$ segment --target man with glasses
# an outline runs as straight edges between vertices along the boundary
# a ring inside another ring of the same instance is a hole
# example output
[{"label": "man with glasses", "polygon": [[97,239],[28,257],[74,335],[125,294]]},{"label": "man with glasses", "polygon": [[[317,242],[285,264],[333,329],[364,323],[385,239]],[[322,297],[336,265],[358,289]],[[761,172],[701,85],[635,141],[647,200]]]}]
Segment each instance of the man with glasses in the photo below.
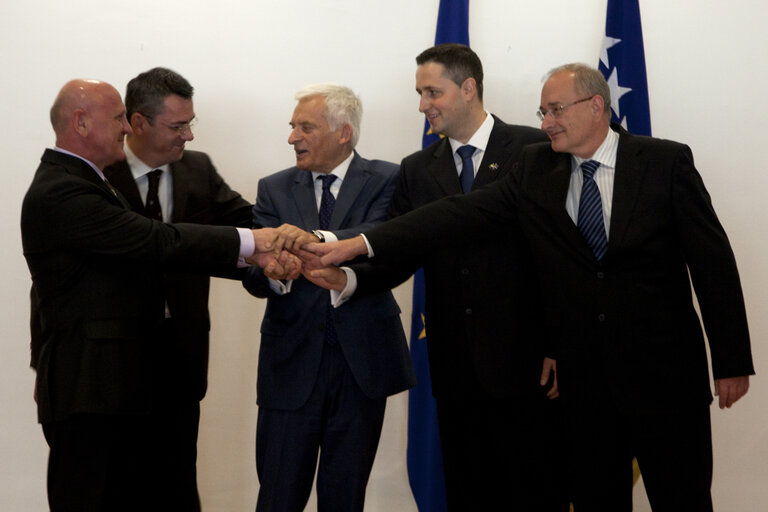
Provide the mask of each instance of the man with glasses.
[{"label": "man with glasses", "polygon": [[[753,368],[744,302],[733,253],[687,146],[669,141],[631,135],[610,120],[610,89],[600,72],[583,64],[569,64],[551,71],[543,87],[538,115],[552,143],[528,146],[523,151],[513,178],[461,198],[449,198],[365,232],[377,260],[414,258],[477,238],[485,238],[520,226],[530,244],[541,285],[549,355],[556,359],[559,388],[566,414],[566,431],[570,437],[572,497],[577,511],[630,511],[632,507],[632,457],[636,455],[653,510],[711,511],[712,448],[709,407],[712,400],[703,331],[692,300],[691,283],[695,289],[709,343],[715,387],[720,408],[730,407],[747,392]],[[315,253],[328,253],[321,263],[340,262],[367,251],[364,241],[359,237],[341,243],[310,246]],[[315,278],[330,274],[327,269],[320,269]]]},{"label": "man with glasses", "polygon": [[[135,211],[160,221],[250,227],[252,222],[251,204],[230,188],[216,170],[207,154],[185,149],[185,144],[194,139],[192,128],[195,118],[192,96],[193,88],[185,78],[170,69],[154,68],[135,77],[128,83],[125,99],[127,117],[133,132],[126,137],[125,158],[106,168],[104,173],[110,183],[122,193]],[[196,449],[201,400],[206,393],[210,323],[208,309],[209,279],[207,275],[170,271],[165,273],[163,286],[166,303],[166,320],[163,325],[163,344],[154,348],[165,363],[161,388],[166,421],[158,426],[158,433],[164,435],[168,442],[164,455],[176,470],[168,475],[168,492],[174,495],[179,510],[192,511],[200,508],[196,482]],[[240,279],[240,274],[235,271],[229,277]]]}]

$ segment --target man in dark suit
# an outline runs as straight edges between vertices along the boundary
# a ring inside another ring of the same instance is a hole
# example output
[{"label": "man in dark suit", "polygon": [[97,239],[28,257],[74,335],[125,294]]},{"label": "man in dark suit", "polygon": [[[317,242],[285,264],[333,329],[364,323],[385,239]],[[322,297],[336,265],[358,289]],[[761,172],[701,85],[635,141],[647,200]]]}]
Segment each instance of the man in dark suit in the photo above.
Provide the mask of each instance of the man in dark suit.
[{"label": "man in dark suit", "polygon": [[[494,222],[493,238],[503,229],[520,226],[529,242],[539,270],[550,353],[557,361],[559,385],[570,437],[573,491],[575,510],[628,511],[632,509],[632,456],[636,455],[653,510],[711,511],[712,452],[709,407],[711,402],[704,336],[692,300],[691,283],[695,289],[710,347],[715,386],[721,408],[730,407],[747,392],[753,368],[743,297],[733,254],[687,146],[669,141],[631,135],[610,121],[610,90],[600,72],[584,65],[574,64],[554,69],[543,86],[539,114],[552,144],[537,144],[524,148],[514,177],[460,199],[447,199],[365,233],[378,259],[409,258],[416,253],[481,236],[471,233]],[[340,244],[323,262],[341,261],[367,250],[362,239]],[[320,253],[332,246],[312,248]]]},{"label": "man in dark suit", "polygon": [[[255,296],[269,298],[261,329],[257,390],[259,408],[256,445],[256,460],[260,484],[257,511],[302,511],[309,497],[316,468],[319,510],[363,511],[366,486],[379,441],[387,396],[403,391],[416,383],[399,315],[400,310],[389,291],[332,304],[331,293],[302,278],[285,282],[270,278],[271,274],[252,267],[243,282],[247,290]],[[362,105],[351,89],[333,84],[319,84],[299,90],[288,141],[296,151],[296,166],[261,179],[253,217],[256,225],[279,227],[286,236],[316,241],[350,238],[382,221],[395,184],[397,167],[389,162],[363,160],[354,150],[359,134]]]},{"label": "man in dark suit", "polygon": [[[206,272],[228,272],[240,259],[271,248],[275,238],[273,230],[253,230],[183,224],[167,225],[131,212],[123,196],[103,179],[103,168],[124,157],[123,140],[131,131],[119,93],[109,84],[92,80],[73,80],[63,87],[51,109],[51,120],[56,136],[56,149],[46,150],[22,206],[21,224],[23,248],[33,281],[33,304],[39,321],[33,351],[39,419],[50,447],[48,474],[49,503],[52,511],[109,510],[179,510],[166,491],[167,468],[160,453],[167,449],[160,410],[166,391],[162,387],[166,361],[157,356],[164,341],[161,336],[163,313],[162,266]],[[275,264],[273,255],[264,253],[253,260],[264,265]]]},{"label": "man in dark suit", "polygon": [[[408,278],[422,264],[426,283],[425,320],[432,391],[436,401],[448,510],[492,509],[512,493],[539,511],[568,508],[562,471],[565,467],[556,463],[559,435],[554,415],[559,407],[545,396],[550,389],[539,385],[544,352],[538,344],[541,326],[533,262],[518,230],[509,231],[497,239],[452,251],[439,252],[411,265],[376,264],[378,259],[350,266],[357,278],[356,295],[393,288]],[[420,98],[419,109],[426,117],[433,131],[445,137],[402,160],[398,181],[387,215],[392,218],[444,197],[470,192],[502,178],[507,163],[516,161],[524,145],[547,140],[544,132],[533,128],[506,124],[485,110],[483,103],[483,69],[479,57],[466,45],[442,44],[427,49],[417,57],[416,90]],[[464,166],[463,148],[468,148],[470,165]],[[552,448],[552,453],[542,457],[544,448]],[[547,437],[547,444],[533,442]]]},{"label": "man in dark suit", "polygon": [[[125,158],[104,169],[104,174],[113,186],[123,194],[133,210],[151,218],[171,222],[250,227],[252,222],[251,205],[227,185],[205,153],[185,150],[185,144],[194,138],[192,128],[195,118],[192,96],[193,88],[185,78],[170,69],[154,68],[128,81],[125,99],[127,116],[133,132],[126,137]],[[163,290],[166,303],[166,319],[163,325],[166,389],[168,393],[164,413],[168,415],[169,444],[165,453],[176,469],[169,476],[167,493],[175,493],[179,510],[200,510],[196,481],[196,450],[200,409],[199,401],[206,395],[210,321],[208,312],[209,276],[198,273],[164,272]],[[231,277],[241,279],[240,273],[234,273]]]}]

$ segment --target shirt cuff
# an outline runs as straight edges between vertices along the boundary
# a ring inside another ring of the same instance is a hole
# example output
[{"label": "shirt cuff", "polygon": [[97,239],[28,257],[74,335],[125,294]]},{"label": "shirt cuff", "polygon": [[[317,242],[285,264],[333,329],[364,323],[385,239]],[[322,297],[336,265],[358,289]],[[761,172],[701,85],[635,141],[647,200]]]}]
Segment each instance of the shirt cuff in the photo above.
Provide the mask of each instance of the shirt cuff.
[{"label": "shirt cuff", "polygon": [[251,229],[241,228],[236,228],[240,238],[240,242],[239,257],[243,259],[247,258],[253,255],[255,251],[255,243]]},{"label": "shirt cuff", "polygon": [[336,235],[331,231],[321,230],[316,230],[324,235],[324,242],[334,242],[338,241],[338,239]]},{"label": "shirt cuff", "polygon": [[332,290],[330,291],[331,295],[331,303],[334,308],[340,307],[343,304],[350,299],[356,290],[357,284],[356,274],[350,267],[338,267],[344,271],[347,277],[347,282],[345,287],[342,291]]},{"label": "shirt cuff", "polygon": [[281,281],[268,278],[269,284],[272,291],[278,295],[285,295],[290,293],[293,280]]},{"label": "shirt cuff", "polygon": [[364,234],[360,233],[362,234],[360,235],[364,241],[365,244],[368,251],[368,255],[369,259],[374,257],[374,252],[372,247],[367,238]]}]

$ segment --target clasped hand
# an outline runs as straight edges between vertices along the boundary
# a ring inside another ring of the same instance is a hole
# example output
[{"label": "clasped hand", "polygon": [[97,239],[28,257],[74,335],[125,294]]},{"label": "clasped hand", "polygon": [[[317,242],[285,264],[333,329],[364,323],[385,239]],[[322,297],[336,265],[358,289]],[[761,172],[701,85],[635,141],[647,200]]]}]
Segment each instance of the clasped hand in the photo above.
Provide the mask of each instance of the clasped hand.
[{"label": "clasped hand", "polygon": [[277,228],[264,228],[253,231],[256,244],[256,253],[245,261],[264,268],[264,274],[273,279],[295,279],[301,274],[311,282],[326,289],[343,290],[347,282],[346,274],[335,265],[367,253],[367,247],[361,236],[337,242],[320,243],[320,239],[315,235],[291,224],[284,224]]}]

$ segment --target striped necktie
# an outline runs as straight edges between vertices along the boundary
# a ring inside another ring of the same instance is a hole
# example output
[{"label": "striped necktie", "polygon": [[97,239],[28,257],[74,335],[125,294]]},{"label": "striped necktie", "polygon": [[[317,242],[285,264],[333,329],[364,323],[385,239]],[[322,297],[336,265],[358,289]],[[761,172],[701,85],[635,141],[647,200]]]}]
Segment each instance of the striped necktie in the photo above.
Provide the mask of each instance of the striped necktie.
[{"label": "striped necktie", "polygon": [[578,213],[578,228],[591,248],[598,262],[602,261],[607,249],[607,239],[603,217],[602,202],[599,190],[594,179],[594,174],[600,165],[598,161],[590,160],[581,164],[583,178],[581,195]]}]

